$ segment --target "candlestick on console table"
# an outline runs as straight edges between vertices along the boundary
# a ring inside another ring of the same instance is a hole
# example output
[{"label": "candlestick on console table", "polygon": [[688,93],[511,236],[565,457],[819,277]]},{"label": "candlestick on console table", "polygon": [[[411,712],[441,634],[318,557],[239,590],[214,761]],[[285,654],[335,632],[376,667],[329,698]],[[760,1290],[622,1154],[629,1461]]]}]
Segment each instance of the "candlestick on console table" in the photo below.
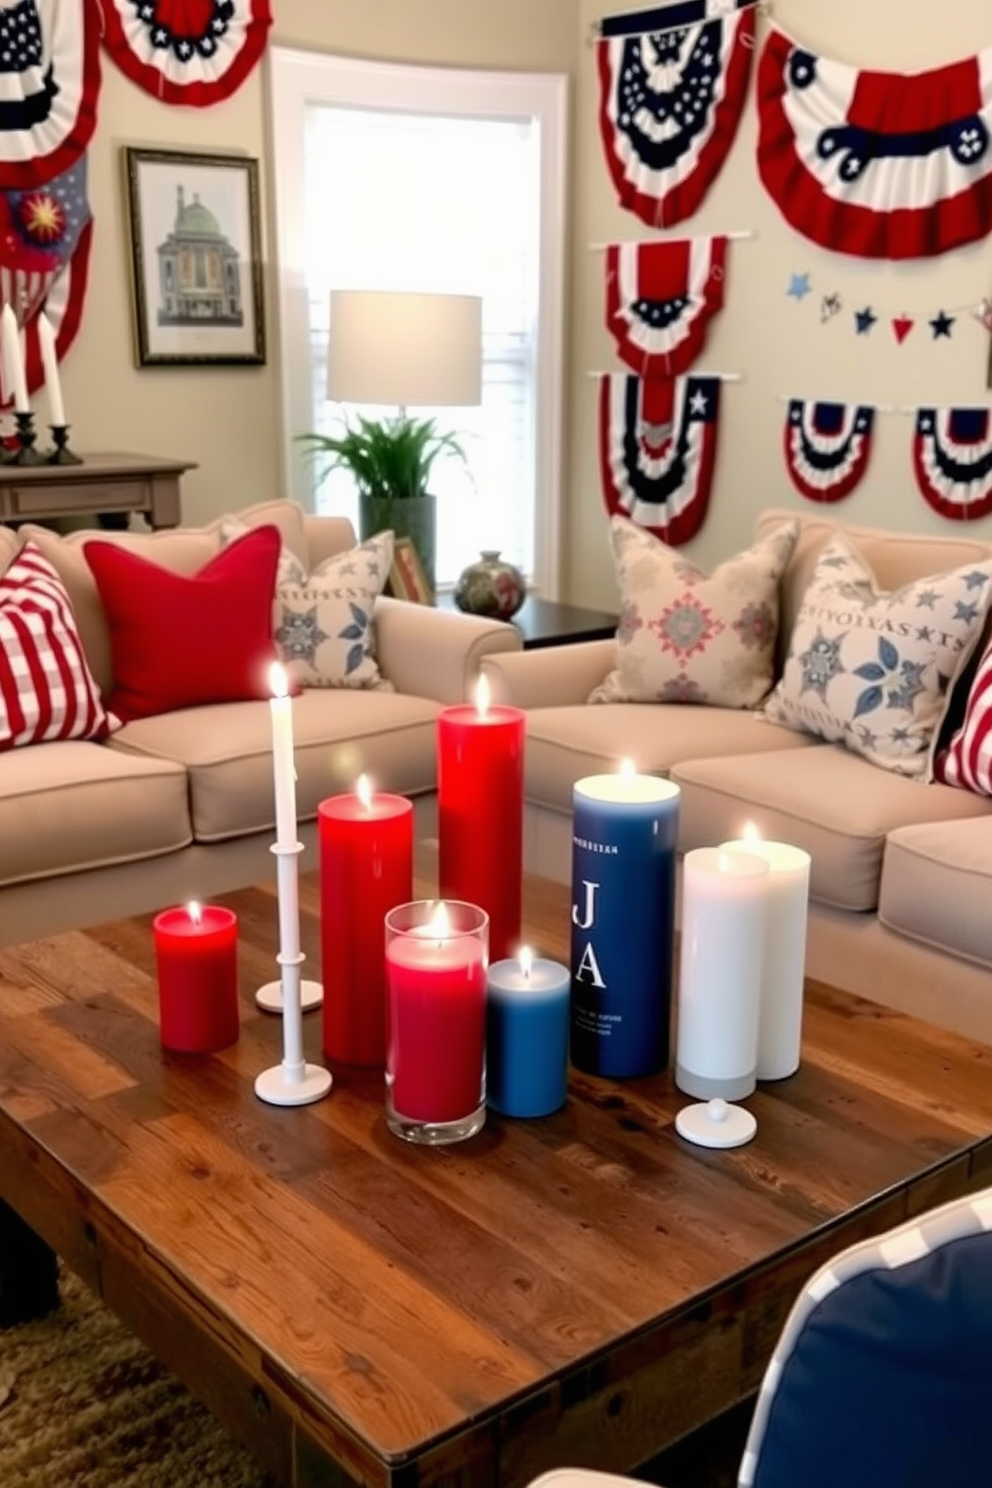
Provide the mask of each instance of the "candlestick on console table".
[{"label": "candlestick on console table", "polygon": [[16,314],[8,301],[0,312],[0,361],[3,375],[4,401],[12,397],[16,414],[29,413],[30,406],[27,388],[23,354]]},{"label": "candlestick on console table", "polygon": [[68,425],[50,425],[53,440],[53,450],[47,455],[46,464],[61,466],[79,465],[83,463],[83,459],[70,449],[68,445]]},{"label": "candlestick on console table", "polygon": [[56,349],[55,332],[44,311],[40,311],[37,320],[37,329],[46,389],[48,395],[51,425],[64,428],[66,421]]},{"label": "candlestick on console table", "polygon": [[33,412],[29,410],[15,412],[15,429],[19,447],[9,458],[7,463],[23,466],[37,466],[45,463],[45,457],[35,448],[36,438]]}]

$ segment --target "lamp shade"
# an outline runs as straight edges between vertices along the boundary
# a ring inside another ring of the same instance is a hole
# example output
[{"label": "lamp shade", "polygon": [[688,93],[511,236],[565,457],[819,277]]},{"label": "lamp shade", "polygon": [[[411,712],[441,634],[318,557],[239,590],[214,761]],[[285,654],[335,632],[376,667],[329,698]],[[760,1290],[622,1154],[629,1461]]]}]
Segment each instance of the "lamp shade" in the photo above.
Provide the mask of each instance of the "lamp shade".
[{"label": "lamp shade", "polygon": [[481,299],[475,296],[406,292],[342,290],[331,293],[327,392],[330,399],[341,402],[411,406],[469,406],[481,402]]}]

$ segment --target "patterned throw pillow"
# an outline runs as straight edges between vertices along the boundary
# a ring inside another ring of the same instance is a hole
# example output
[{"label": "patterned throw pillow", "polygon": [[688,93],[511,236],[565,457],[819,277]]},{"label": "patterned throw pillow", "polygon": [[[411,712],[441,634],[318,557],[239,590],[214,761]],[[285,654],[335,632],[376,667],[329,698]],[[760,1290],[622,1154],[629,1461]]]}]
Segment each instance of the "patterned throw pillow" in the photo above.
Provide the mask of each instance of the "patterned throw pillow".
[{"label": "patterned throw pillow", "polygon": [[989,646],[981,658],[968,693],[963,720],[953,733],[947,747],[936,754],[934,761],[934,778],[943,783],[965,789],[984,796],[992,796],[992,646]]},{"label": "patterned throw pillow", "polygon": [[734,708],[758,706],[772,685],[781,578],[794,549],[800,528],[797,521],[785,523],[746,551],[722,563],[709,576],[634,522],[616,515],[609,525],[622,601],[614,669],[589,697],[590,703],[631,702],[699,703]]},{"label": "patterned throw pillow", "polygon": [[843,538],[837,537],[821,552],[795,624],[782,677],[765,708],[767,719],[844,745],[881,767],[909,777],[927,778],[931,749],[945,704],[949,685],[977,642],[992,592],[992,562],[968,564],[947,573],[924,577],[888,594],[877,591],[869,567]]},{"label": "patterned throw pillow", "polygon": [[28,543],[0,579],[0,751],[55,739],[97,739],[120,726],[120,720],[106,712],[84,656],[68,595],[56,572],[34,544]]},{"label": "patterned throw pillow", "polygon": [[[393,691],[392,684],[381,677],[376,659],[373,620],[374,605],[383,590],[393,561],[394,534],[386,530],[352,548],[327,559],[308,575],[298,557],[283,543],[277,574],[272,633],[291,682],[307,688],[351,688]],[[246,530],[236,518],[227,518],[221,524],[221,541],[227,544]]]}]

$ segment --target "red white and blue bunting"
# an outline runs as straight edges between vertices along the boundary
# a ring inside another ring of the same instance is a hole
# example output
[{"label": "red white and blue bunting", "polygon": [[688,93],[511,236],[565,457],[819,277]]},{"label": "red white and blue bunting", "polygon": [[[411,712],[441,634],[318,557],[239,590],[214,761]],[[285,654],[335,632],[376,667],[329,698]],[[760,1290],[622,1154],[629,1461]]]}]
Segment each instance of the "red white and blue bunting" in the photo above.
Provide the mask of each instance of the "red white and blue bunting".
[{"label": "red white and blue bunting", "polygon": [[705,344],[709,320],[723,307],[727,240],[723,235],[649,243],[608,244],[605,254],[606,322],[620,359],[643,377],[672,377],[688,371]]},{"label": "red white and blue bunting", "polygon": [[755,0],[677,0],[673,4],[603,19],[597,46],[600,101],[599,128],[609,170],[620,203],[652,227],[667,227],[694,214],[721,168],[737,132],[749,81],[754,43]]},{"label": "red white and blue bunting", "polygon": [[118,67],[137,85],[164,103],[203,107],[230,97],[247,77],[263,53],[271,20],[270,0],[99,0],[103,12],[104,44]]},{"label": "red white and blue bunting", "polygon": [[764,186],[792,227],[823,248],[870,258],[904,259],[937,255],[985,236],[992,230],[992,50],[913,76],[858,69],[811,53],[773,27],[766,38],[759,65],[757,85],[759,121],[758,166]]},{"label": "red white and blue bunting", "polygon": [[602,493],[608,512],[627,516],[675,547],[687,542],[699,531],[706,514],[712,482],[720,401],[720,378],[711,376],[645,380],[623,373],[601,374],[599,393],[599,449]]},{"label": "red white and blue bunting", "polygon": [[793,483],[803,496],[814,502],[833,503],[849,495],[861,481],[869,462],[874,426],[874,408],[870,406],[796,399],[789,399],[784,431],[784,443],[786,466]]},{"label": "red white and blue bunting", "polygon": [[913,465],[920,491],[931,507],[943,516],[953,520],[966,521],[986,516],[992,509],[992,411],[987,407],[927,407],[917,409],[913,445]]},{"label": "red white and blue bunting", "polygon": [[69,169],[81,156],[95,129],[100,79],[99,39],[100,19],[95,0],[5,0],[0,7],[0,188],[30,189]]}]

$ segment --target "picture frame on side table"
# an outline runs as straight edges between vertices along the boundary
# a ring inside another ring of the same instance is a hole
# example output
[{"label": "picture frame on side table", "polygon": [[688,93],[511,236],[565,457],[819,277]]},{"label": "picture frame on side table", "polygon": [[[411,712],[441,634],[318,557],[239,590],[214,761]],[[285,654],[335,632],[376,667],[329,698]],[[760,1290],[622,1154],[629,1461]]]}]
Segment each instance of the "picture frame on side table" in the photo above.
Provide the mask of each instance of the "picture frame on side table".
[{"label": "picture frame on side table", "polygon": [[259,194],[258,159],[246,156],[124,147],[123,152],[126,202],[132,264],[132,302],[137,366],[262,365],[266,360]]},{"label": "picture frame on side table", "polygon": [[427,605],[434,604],[434,595],[428,582],[417,550],[410,538],[397,537],[395,541],[393,561],[390,571],[388,585],[390,594],[396,598]]}]

